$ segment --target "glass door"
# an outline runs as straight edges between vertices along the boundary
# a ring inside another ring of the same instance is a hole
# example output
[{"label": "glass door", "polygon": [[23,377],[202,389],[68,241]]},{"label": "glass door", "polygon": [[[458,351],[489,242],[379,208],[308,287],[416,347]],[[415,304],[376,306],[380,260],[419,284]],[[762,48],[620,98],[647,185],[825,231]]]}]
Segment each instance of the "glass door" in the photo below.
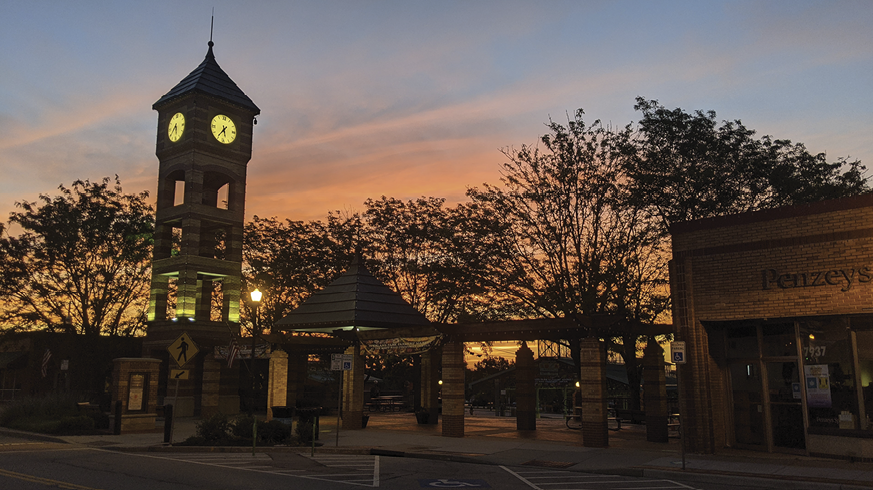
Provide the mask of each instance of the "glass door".
[{"label": "glass door", "polygon": [[796,361],[766,362],[767,376],[767,382],[770,406],[770,416],[774,447],[794,449],[805,449],[805,443],[802,401],[798,365]]},{"label": "glass door", "polygon": [[737,444],[753,446],[766,447],[766,441],[763,392],[759,366],[758,362],[731,362],[730,368],[733,408],[734,436]]}]

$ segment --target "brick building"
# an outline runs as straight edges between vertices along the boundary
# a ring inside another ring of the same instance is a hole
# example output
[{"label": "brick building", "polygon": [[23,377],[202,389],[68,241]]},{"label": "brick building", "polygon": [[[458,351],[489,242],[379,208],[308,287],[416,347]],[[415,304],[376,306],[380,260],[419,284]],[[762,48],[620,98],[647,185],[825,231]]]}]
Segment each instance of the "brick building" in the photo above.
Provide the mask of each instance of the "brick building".
[{"label": "brick building", "polygon": [[674,224],[671,281],[677,339],[687,341],[687,364],[680,367],[680,402],[688,449],[706,454],[725,446],[816,455],[833,455],[863,459],[873,458],[873,287],[873,195],[862,196]]}]

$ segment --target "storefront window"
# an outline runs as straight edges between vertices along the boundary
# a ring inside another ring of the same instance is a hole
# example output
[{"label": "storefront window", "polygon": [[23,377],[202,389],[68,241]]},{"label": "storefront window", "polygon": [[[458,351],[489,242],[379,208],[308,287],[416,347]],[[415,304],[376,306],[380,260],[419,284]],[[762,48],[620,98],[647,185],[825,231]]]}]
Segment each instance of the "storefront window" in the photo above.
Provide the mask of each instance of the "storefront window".
[{"label": "storefront window", "polygon": [[868,330],[866,331],[857,331],[856,338],[860,369],[861,384],[866,414],[862,421],[862,427],[873,431],[873,397],[873,331]]},{"label": "storefront window", "polygon": [[804,321],[800,323],[801,352],[803,357],[804,370],[803,375],[806,388],[806,401],[808,409],[810,427],[846,429],[855,429],[859,426],[853,355],[848,326],[844,319],[836,318],[826,320]]},{"label": "storefront window", "polygon": [[796,358],[797,354],[796,348],[794,322],[789,323],[771,324],[763,325],[762,330],[763,335],[762,352],[763,356],[794,357]]},{"label": "storefront window", "polygon": [[759,358],[757,328],[754,324],[750,326],[739,326],[728,329],[726,333],[727,341],[727,349],[726,353],[728,358],[736,359],[737,358]]}]

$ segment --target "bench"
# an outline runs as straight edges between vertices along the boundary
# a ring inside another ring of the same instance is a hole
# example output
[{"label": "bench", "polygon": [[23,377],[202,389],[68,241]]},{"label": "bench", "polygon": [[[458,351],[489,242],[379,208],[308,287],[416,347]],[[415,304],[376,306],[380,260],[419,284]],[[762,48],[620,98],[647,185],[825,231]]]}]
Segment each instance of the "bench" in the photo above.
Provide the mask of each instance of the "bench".
[{"label": "bench", "polygon": [[635,410],[619,409],[615,409],[616,418],[629,421],[631,423],[637,424],[641,424],[645,423],[646,418],[644,410]]}]

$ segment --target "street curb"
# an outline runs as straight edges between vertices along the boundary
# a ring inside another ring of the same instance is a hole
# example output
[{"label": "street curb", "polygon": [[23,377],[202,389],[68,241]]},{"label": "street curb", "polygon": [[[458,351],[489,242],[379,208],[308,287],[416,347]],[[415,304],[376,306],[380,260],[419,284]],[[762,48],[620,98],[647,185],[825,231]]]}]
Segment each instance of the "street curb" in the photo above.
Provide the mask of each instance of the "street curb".
[{"label": "street curb", "polygon": [[873,486],[873,482],[866,483],[854,481],[829,480],[812,477],[805,478],[780,475],[771,477],[760,475],[740,475],[733,473],[703,470],[674,470],[652,467],[640,467],[643,476],[648,478],[669,479],[676,479],[699,483],[713,483],[725,485],[736,485],[744,487],[756,487],[770,489],[805,490],[870,490]]},{"label": "street curb", "polygon": [[62,443],[67,444],[68,442],[61,438],[53,436],[30,432],[16,430],[4,427],[0,427],[0,434],[25,439],[45,442]]}]

